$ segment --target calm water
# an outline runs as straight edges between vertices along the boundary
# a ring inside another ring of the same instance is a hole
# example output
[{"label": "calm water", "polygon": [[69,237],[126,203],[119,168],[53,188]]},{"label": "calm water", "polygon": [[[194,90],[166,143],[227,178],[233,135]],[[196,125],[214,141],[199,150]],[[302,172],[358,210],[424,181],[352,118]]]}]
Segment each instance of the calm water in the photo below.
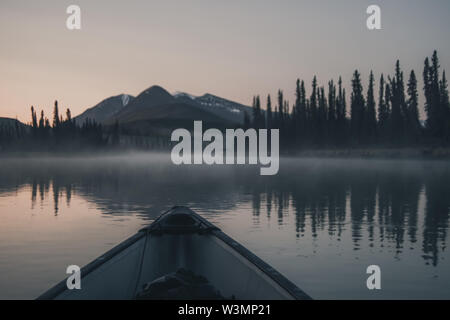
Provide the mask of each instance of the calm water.
[{"label": "calm water", "polygon": [[[176,167],[167,162],[168,156],[142,154],[121,157],[17,160],[0,160],[0,299],[33,298],[64,278],[66,267],[71,264],[84,265],[133,234],[141,227],[150,223],[164,210],[175,204],[188,205],[276,268],[314,298],[325,299],[390,299],[403,298],[420,299],[439,298],[450,299],[450,255],[447,245],[449,241],[450,183],[450,165],[444,162],[351,160],[283,159],[277,176],[261,177],[257,167]],[[382,273],[382,290],[370,291],[366,288],[366,267],[372,264],[380,265]]]}]

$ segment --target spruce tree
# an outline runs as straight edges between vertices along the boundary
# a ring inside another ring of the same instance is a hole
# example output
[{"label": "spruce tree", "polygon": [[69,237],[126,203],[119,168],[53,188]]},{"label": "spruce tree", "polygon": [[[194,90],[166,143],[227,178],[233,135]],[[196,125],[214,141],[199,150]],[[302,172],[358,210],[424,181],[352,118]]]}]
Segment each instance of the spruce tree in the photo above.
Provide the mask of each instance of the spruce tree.
[{"label": "spruce tree", "polygon": [[39,129],[42,130],[44,129],[45,125],[45,119],[44,112],[42,109],[41,112],[39,123]]},{"label": "spruce tree", "polygon": [[409,142],[415,144],[419,142],[421,131],[421,126],[419,120],[418,103],[417,80],[415,75],[414,70],[412,70],[408,81],[407,90],[408,95],[407,106],[407,137]]},{"label": "spruce tree", "polygon": [[427,57],[424,62],[423,78],[424,86],[423,91],[424,89],[425,103],[425,109],[427,116],[426,125],[426,129],[430,135],[433,130],[435,126],[435,122],[436,120],[434,116],[431,94],[431,86],[430,71],[430,67],[429,58]]},{"label": "spruce tree", "polygon": [[328,114],[327,118],[330,123],[330,124],[334,125],[335,122],[337,117],[336,114],[336,88],[333,81],[334,80],[330,80],[328,84]]},{"label": "spruce tree", "polygon": [[31,109],[32,123],[32,127],[33,129],[37,129],[38,126],[37,121],[36,112],[33,105],[32,107],[31,105]]},{"label": "spruce tree", "polygon": [[327,132],[327,103],[325,95],[325,90],[323,86],[319,88],[318,95],[318,140],[320,145],[322,145],[326,142]]},{"label": "spruce tree", "polygon": [[[297,116],[298,117],[300,113],[299,114],[301,96],[300,81],[300,79],[297,79],[296,82],[295,99],[295,104],[293,110],[293,114]],[[297,118],[296,120],[298,120]]]},{"label": "spruce tree", "polygon": [[389,78],[390,85],[391,91],[391,109],[392,107],[391,116],[391,139],[394,143],[398,145],[403,143],[405,138],[405,122],[406,106],[404,90],[403,72],[401,71],[400,66],[399,60],[397,60],[395,70],[395,75],[393,79]]},{"label": "spruce tree", "polygon": [[335,145],[337,136],[336,135],[336,125],[337,121],[336,108],[336,88],[333,80],[330,80],[328,84],[328,98],[327,129],[327,140],[329,144]]},{"label": "spruce tree", "polygon": [[387,137],[387,126],[388,118],[389,116],[385,99],[385,86],[384,77],[382,73],[381,75],[379,85],[378,111],[378,125],[377,123],[378,140],[379,142],[384,143]]},{"label": "spruce tree", "polygon": [[278,91],[278,102],[276,114],[276,125],[278,129],[279,127],[281,134],[280,132],[280,136],[284,130],[284,121],[283,117],[284,101],[283,91],[280,88]]},{"label": "spruce tree", "polygon": [[45,119],[44,112],[42,109],[41,112],[39,123],[39,128],[38,130],[39,134],[38,134],[41,139],[43,139],[45,135]]},{"label": "spruce tree", "polygon": [[67,108],[66,111],[66,121],[70,123],[72,121],[71,112],[69,108]]},{"label": "spruce tree", "polygon": [[312,89],[309,101],[310,124],[310,129],[311,139],[313,144],[317,143],[319,132],[318,108],[317,101],[318,92],[317,87],[317,79],[315,75],[313,78],[312,85]]},{"label": "spruce tree", "polygon": [[443,116],[444,134],[444,142],[448,145],[450,141],[450,105],[448,87],[445,70],[444,70],[442,75],[442,79],[440,83],[440,102]]},{"label": "spruce tree", "polygon": [[253,107],[252,105],[253,111],[253,127],[256,129],[260,129],[262,125],[261,116],[261,108],[260,99],[259,95],[253,97]]},{"label": "spruce tree", "polygon": [[424,74],[424,88],[426,100],[427,122],[427,128],[429,136],[436,142],[440,142],[444,135],[445,119],[444,110],[441,106],[441,96],[439,80],[439,62],[437,52],[434,50],[431,60],[431,66],[429,63],[428,57],[425,61]]},{"label": "spruce tree", "polygon": [[56,129],[59,127],[60,121],[58,106],[58,102],[56,100],[54,104],[53,121],[53,128]]},{"label": "spruce tree", "polygon": [[[388,144],[392,144],[392,107],[391,109],[392,94],[391,87],[389,83],[385,83],[385,97],[384,101],[386,108],[386,122],[384,128],[385,140]],[[388,76],[388,80],[389,82],[389,78]]]},{"label": "spruce tree", "polygon": [[259,94],[256,98],[256,114],[257,118],[256,123],[256,129],[259,129],[264,127],[264,123],[262,114],[261,110],[261,106],[260,97]]},{"label": "spruce tree", "polygon": [[364,140],[364,133],[363,129],[364,123],[364,112],[365,100],[363,94],[363,88],[361,82],[361,78],[359,72],[355,69],[353,76],[352,83],[351,104],[350,109],[351,107],[351,138],[354,144],[360,145]]},{"label": "spruce tree", "polygon": [[307,103],[305,87],[305,83],[302,79],[300,86],[300,95],[299,116],[298,114],[299,119],[300,131],[299,129],[300,140],[303,145],[308,137],[308,126]]},{"label": "spruce tree", "polygon": [[279,121],[283,121],[284,102],[284,100],[283,92],[280,88],[278,91],[278,117]]},{"label": "spruce tree", "polygon": [[267,112],[266,121],[266,125],[267,129],[271,129],[272,127],[272,106],[270,93],[267,97],[267,101],[266,114]]},{"label": "spruce tree", "polygon": [[37,137],[38,133],[38,124],[37,119],[36,112],[33,106],[31,106],[32,125],[32,137],[35,138]]},{"label": "spruce tree", "polygon": [[300,79],[297,79],[296,83],[295,98],[295,104],[293,109],[292,122],[292,132],[294,136],[294,140],[297,144],[299,141],[302,135],[302,131],[304,130],[303,125],[301,118],[302,117],[301,104],[302,96]]},{"label": "spruce tree", "polygon": [[345,111],[345,104],[343,91],[342,84],[342,79],[343,78],[339,77],[338,84],[338,91],[336,101],[336,134],[337,144],[342,146],[345,142],[345,129],[346,121],[345,116],[346,118]]},{"label": "spruce tree", "polygon": [[371,144],[375,143],[376,135],[376,113],[375,109],[376,107],[374,95],[374,76],[371,70],[369,80],[369,85],[367,93],[367,108],[365,125],[367,141]]},{"label": "spruce tree", "polygon": [[343,138],[342,143],[345,145],[349,144],[348,143],[349,138],[348,137],[350,131],[349,128],[349,122],[347,118],[347,105],[346,92],[345,88],[341,91],[343,91],[342,100],[342,111],[343,115],[342,122],[343,120],[342,126],[342,130]]}]

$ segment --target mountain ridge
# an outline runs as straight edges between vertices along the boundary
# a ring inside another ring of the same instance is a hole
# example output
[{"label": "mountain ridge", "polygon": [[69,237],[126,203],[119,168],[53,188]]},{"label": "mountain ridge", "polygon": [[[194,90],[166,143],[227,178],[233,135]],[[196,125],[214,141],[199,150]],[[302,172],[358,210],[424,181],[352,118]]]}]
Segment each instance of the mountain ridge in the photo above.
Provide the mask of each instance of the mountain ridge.
[{"label": "mountain ridge", "polygon": [[[183,92],[176,92],[172,95],[162,87],[157,85],[153,85],[145,90],[135,97],[124,94],[107,98],[103,100],[98,104],[86,110],[75,118],[79,125],[88,118],[97,122],[107,125],[112,125],[116,122],[124,124],[132,122],[158,119],[163,120],[178,120],[191,118],[195,120],[200,120],[204,119],[211,122],[227,124],[242,124],[245,111],[251,118],[251,108],[242,104],[208,93],[201,96],[196,96]],[[123,95],[129,98],[126,104],[119,105]]]},{"label": "mountain ridge", "polygon": [[82,113],[74,118],[74,119],[78,125],[82,125],[88,118],[97,122],[101,123],[128,105],[128,104],[136,98],[128,94],[122,94],[114,96],[105,99],[96,105],[92,107],[87,109]]}]

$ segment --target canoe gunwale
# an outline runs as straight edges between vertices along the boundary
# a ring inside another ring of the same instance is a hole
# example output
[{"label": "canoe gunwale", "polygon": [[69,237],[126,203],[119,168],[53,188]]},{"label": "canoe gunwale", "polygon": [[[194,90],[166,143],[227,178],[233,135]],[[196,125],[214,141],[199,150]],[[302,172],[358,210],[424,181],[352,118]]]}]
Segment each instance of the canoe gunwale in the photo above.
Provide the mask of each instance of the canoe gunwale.
[{"label": "canoe gunwale", "polygon": [[210,222],[187,207],[177,206],[171,209],[162,215],[151,225],[146,228],[151,229],[153,225],[157,225],[160,220],[164,219],[164,216],[172,212],[179,210],[194,216],[198,221],[199,219],[201,225],[203,225],[203,229],[196,233],[208,232],[224,242],[255,266],[287,292],[296,300],[312,300],[312,298],[294,284],[280,273],[249,250],[236,241]]},{"label": "canoe gunwale", "polygon": [[212,234],[232,248],[251,263],[259,269],[272,280],[285,290],[296,300],[312,300],[312,298],[294,284],[280,273],[249,250],[240,244],[223,232],[219,230],[220,231],[212,231]]},{"label": "canoe gunwale", "polygon": [[[94,260],[85,266],[81,268],[81,279],[102,265],[110,260],[118,254],[125,250],[129,247],[134,244],[141,239],[146,236],[146,232],[140,231],[138,233],[132,236],[111,249],[98,258]],[[66,278],[38,297],[37,300],[53,300],[59,295],[67,290]]]},{"label": "canoe gunwale", "polygon": [[[140,230],[134,235],[127,239],[88,264],[81,268],[81,277],[84,277],[99,267],[143,238],[151,235],[195,233],[200,234],[209,234],[216,237],[242,256],[283,289],[296,300],[311,300],[312,298],[304,292],[293,283],[257,256],[222,231],[217,227],[193,211],[186,207],[176,206],[165,212],[161,215],[152,223],[148,226]],[[196,228],[188,227],[183,229],[161,227],[161,223],[169,214],[176,212],[181,212],[186,213],[198,221]],[[50,289],[38,297],[37,300],[51,300],[55,299],[67,289],[66,278]]]}]

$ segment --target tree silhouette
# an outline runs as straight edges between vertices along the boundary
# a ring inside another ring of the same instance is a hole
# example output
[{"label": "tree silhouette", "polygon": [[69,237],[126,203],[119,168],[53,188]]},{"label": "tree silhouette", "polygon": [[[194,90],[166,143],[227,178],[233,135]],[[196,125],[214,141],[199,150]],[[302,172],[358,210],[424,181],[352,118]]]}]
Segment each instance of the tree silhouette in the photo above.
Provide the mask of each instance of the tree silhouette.
[{"label": "tree silhouette", "polygon": [[353,144],[360,145],[364,142],[364,125],[365,101],[363,95],[363,88],[361,82],[361,78],[359,72],[355,69],[353,76],[352,82],[351,105],[351,132],[352,140]]},{"label": "tree silhouette", "polygon": [[418,103],[417,80],[414,71],[412,70],[408,81],[407,94],[408,92],[407,108],[408,112],[407,113],[406,131],[408,142],[411,144],[417,144],[421,137],[421,126],[419,120]]},{"label": "tree silhouette", "polygon": [[376,141],[377,131],[376,133],[377,128],[376,111],[376,105],[374,95],[374,76],[372,70],[370,73],[368,90],[367,93],[367,111],[365,114],[366,117],[364,123],[366,134],[367,143],[370,145],[374,144]]},{"label": "tree silhouette", "polygon": [[381,74],[379,85],[378,111],[378,120],[377,127],[378,137],[378,141],[384,144],[387,140],[388,136],[388,128],[389,116],[388,101],[389,97],[385,98],[386,91],[385,90],[389,91],[388,84],[385,89],[385,83],[383,74]]},{"label": "tree silhouette", "polygon": [[445,70],[444,70],[442,75],[442,79],[440,83],[440,103],[442,112],[444,132],[443,131],[444,137],[444,141],[447,145],[450,141],[450,105],[448,89],[448,84],[447,82]]},{"label": "tree silhouette", "polygon": [[[377,103],[375,97],[375,81],[374,72],[370,70],[367,92],[364,94],[360,71],[356,70],[352,74],[349,116],[347,112],[346,90],[341,76],[336,85],[333,80],[329,80],[326,87],[318,83],[317,77],[313,76],[310,93],[305,88],[305,81],[296,78],[295,89],[295,101],[291,110],[282,90],[279,89],[276,103],[272,104],[271,96],[267,94],[266,111],[262,110],[260,95],[254,95],[251,114],[244,112],[241,124],[247,129],[251,127],[258,129],[280,129],[280,144],[285,151],[320,148],[369,148],[381,146],[389,148],[407,147],[411,146],[424,148],[446,146],[450,145],[450,107],[447,78],[444,69],[441,75],[437,52],[433,51],[431,58],[427,57],[424,61],[423,77],[424,109],[426,117],[425,126],[421,125],[417,81],[415,70],[411,70],[405,89],[404,76],[400,66],[400,60],[396,61],[393,76],[380,74]],[[81,124],[76,124],[69,109],[66,109],[65,118],[60,115],[58,101],[55,100],[51,125],[42,110],[38,121],[36,108],[31,105],[31,124],[23,127],[16,123],[10,125],[0,122],[0,148],[24,148],[30,150],[71,150],[110,145],[117,145],[119,140],[126,145],[129,141],[135,145],[162,148],[171,146],[164,137],[156,137],[151,143],[137,130],[129,129],[124,126],[119,129],[119,122],[105,127],[90,119]]]},{"label": "tree silhouette", "polygon": [[400,65],[399,61],[397,59],[395,70],[395,76],[389,79],[391,91],[391,135],[390,140],[397,146],[401,144],[404,140],[404,111],[406,108],[404,90],[403,73],[401,72]]},{"label": "tree silhouette", "polygon": [[267,96],[267,100],[266,113],[267,113],[266,118],[266,127],[267,129],[271,129],[272,127],[272,106],[270,94]]},{"label": "tree silhouette", "polygon": [[58,106],[58,102],[56,100],[54,104],[53,121],[53,128],[56,129],[59,127],[60,121]]}]

